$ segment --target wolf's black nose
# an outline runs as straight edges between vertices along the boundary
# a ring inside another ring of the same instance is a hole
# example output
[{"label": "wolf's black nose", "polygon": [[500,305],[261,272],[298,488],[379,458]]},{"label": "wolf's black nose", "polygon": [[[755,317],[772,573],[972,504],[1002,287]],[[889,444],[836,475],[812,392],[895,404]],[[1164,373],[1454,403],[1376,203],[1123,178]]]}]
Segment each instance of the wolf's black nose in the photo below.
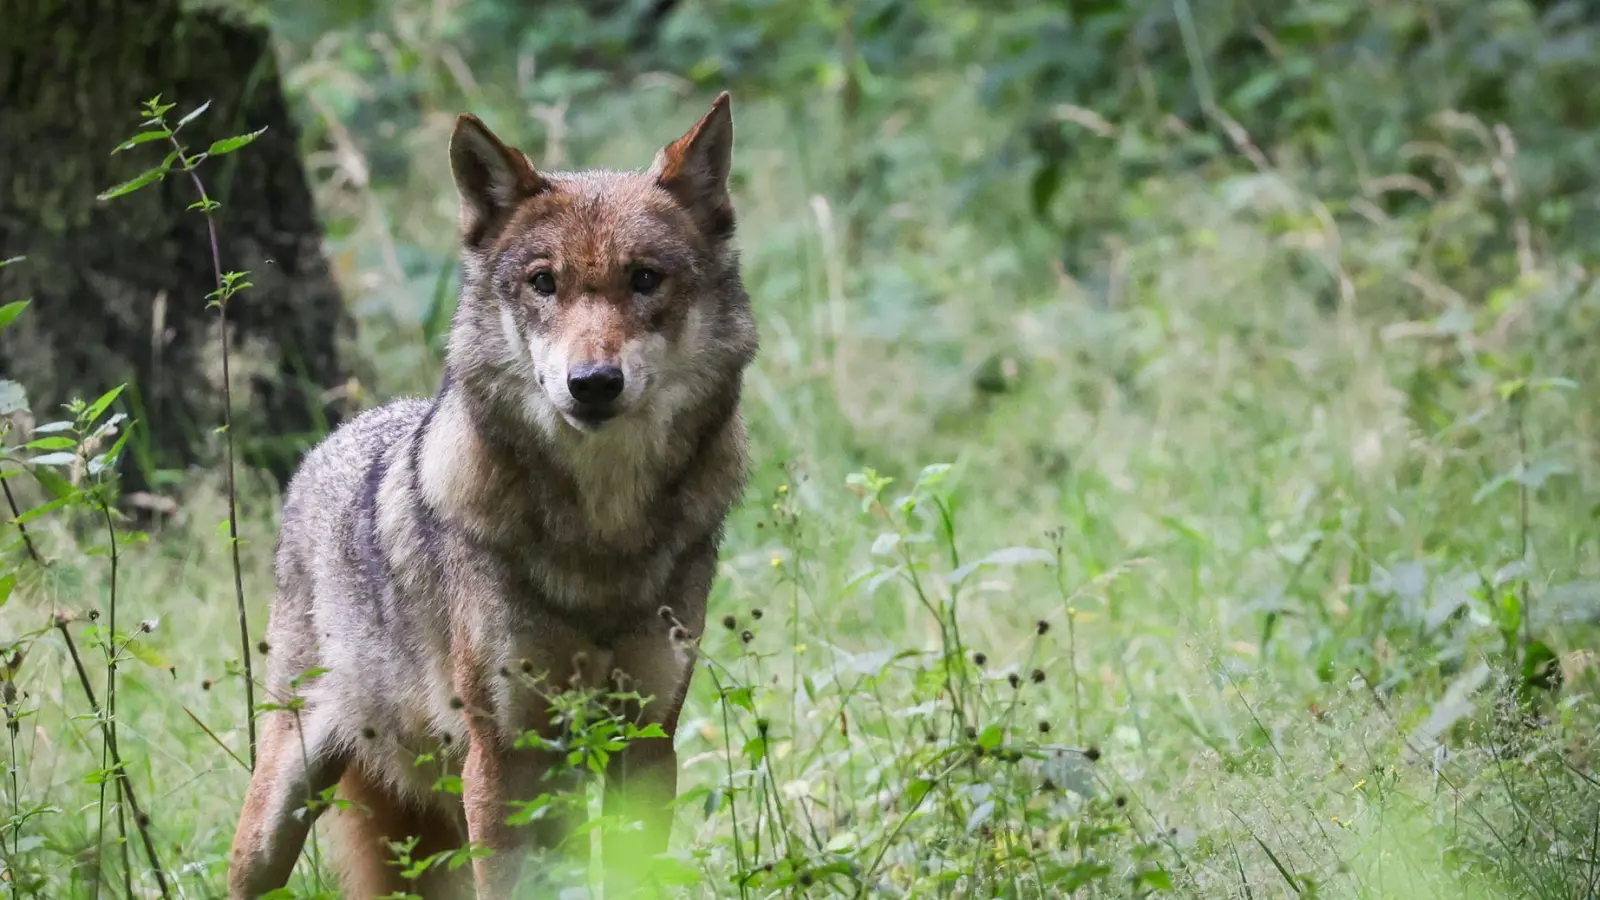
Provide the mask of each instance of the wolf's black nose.
[{"label": "wolf's black nose", "polygon": [[614,400],[622,393],[624,386],[624,375],[620,368],[607,365],[583,364],[570,369],[567,378],[567,383],[570,393],[581,404],[598,405],[608,403]]}]

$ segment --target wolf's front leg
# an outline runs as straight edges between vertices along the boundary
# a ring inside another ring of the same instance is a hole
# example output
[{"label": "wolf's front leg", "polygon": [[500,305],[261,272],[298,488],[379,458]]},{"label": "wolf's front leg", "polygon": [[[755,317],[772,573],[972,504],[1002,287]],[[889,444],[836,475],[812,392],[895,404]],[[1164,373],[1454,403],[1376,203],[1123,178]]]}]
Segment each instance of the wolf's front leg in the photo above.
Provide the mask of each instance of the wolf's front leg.
[{"label": "wolf's front leg", "polygon": [[230,899],[251,900],[285,886],[320,808],[307,808],[321,793],[338,782],[348,762],[336,747],[331,710],[310,707],[297,714],[283,709],[263,716],[258,758],[232,844],[228,879]]},{"label": "wolf's front leg", "polygon": [[500,900],[511,897],[527,858],[537,850],[558,850],[570,829],[570,818],[559,801],[541,808],[533,820],[524,824],[509,824],[507,820],[521,809],[521,805],[547,794],[560,796],[563,789],[569,787],[564,779],[547,777],[560,765],[559,757],[546,751],[516,748],[489,721],[476,719],[468,726],[469,746],[462,774],[464,803],[469,840],[493,853],[473,860],[479,900]]},{"label": "wolf's front leg", "polygon": [[[634,738],[607,766],[604,811],[607,818],[622,823],[608,830],[604,836],[606,897],[627,897],[637,887],[651,858],[668,850],[678,783],[678,760],[673,740],[692,671],[693,647],[665,633],[647,632],[617,642],[615,663],[646,703],[629,700],[622,713],[630,722],[659,724],[666,737]],[[694,617],[696,628],[703,620],[703,615]]]},{"label": "wolf's front leg", "polygon": [[515,752],[502,747],[492,727],[469,726],[469,747],[462,775],[464,804],[469,841],[491,853],[477,857],[473,861],[475,879],[479,900],[509,900],[521,866],[522,854],[515,828],[506,822],[512,811],[510,804],[512,793],[510,781],[516,768]]},{"label": "wolf's front leg", "polygon": [[638,738],[612,760],[607,770],[604,809],[607,817],[619,816],[624,824],[609,830],[604,837],[604,865],[606,898],[627,898],[640,884],[651,859],[667,850],[673,821],[678,777],[678,761],[672,738]]}]

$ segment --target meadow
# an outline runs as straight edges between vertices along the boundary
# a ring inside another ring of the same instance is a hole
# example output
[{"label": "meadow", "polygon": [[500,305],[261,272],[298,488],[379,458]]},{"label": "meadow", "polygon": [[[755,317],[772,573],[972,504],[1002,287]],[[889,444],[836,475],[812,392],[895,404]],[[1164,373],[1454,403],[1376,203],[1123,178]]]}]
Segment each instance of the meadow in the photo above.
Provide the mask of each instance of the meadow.
[{"label": "meadow", "polygon": [[[987,89],[981,66],[950,67],[883,87],[878,108],[852,109],[847,77],[808,94],[733,83],[740,246],[763,343],[743,398],[755,456],[752,482],[729,527],[698,669],[679,733],[681,802],[671,856],[651,872],[663,897],[1136,897],[1587,898],[1600,896],[1600,828],[1595,649],[1600,621],[1600,399],[1594,387],[1600,284],[1544,220],[1517,212],[1518,145],[1509,131],[1462,111],[1434,117],[1430,185],[1346,193],[1317,163],[1233,129],[1203,142],[1182,121],[1060,104],[1054,119],[1076,155],[1043,180],[1007,152],[1020,113]],[[7,528],[0,633],[6,642],[5,889],[20,897],[161,896],[143,837],[147,833],[171,897],[220,897],[249,760],[225,467],[184,473],[174,508],[145,533],[97,511],[113,473],[83,472],[75,499]],[[358,403],[433,391],[453,287],[456,207],[445,151],[455,112],[469,108],[553,167],[639,167],[705,105],[710,88],[667,75],[633,78],[591,106],[529,101],[518,82],[564,75],[471,65],[430,40],[428,4],[398,4],[389,21],[393,51],[340,31],[314,42],[282,28],[284,69],[303,120],[334,266],[360,327]],[[252,642],[265,628],[279,495],[266,477],[238,472],[238,552]],[[400,125],[385,121],[364,74],[373,65],[439,81]],[[117,746],[140,809],[118,802],[109,751],[85,688],[116,709]],[[306,853],[287,898],[337,896],[324,845]],[[47,490],[10,476],[22,511],[48,503]],[[68,454],[93,428],[63,429]],[[205,98],[168,98],[178,116]],[[246,289],[229,303],[271,303]],[[109,695],[107,647],[119,661]]]}]

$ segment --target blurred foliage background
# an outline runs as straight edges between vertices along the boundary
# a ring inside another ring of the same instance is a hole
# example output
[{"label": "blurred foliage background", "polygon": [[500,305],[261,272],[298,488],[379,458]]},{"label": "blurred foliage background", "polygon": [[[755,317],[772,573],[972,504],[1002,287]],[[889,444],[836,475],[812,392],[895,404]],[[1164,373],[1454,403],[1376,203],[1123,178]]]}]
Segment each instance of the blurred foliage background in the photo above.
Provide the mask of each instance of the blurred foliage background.
[{"label": "blurred foliage background", "polygon": [[[744,707],[698,675],[683,724],[682,860],[701,896],[733,896],[742,873],[772,896],[802,895],[814,876],[849,896],[1089,896],[1600,897],[1596,642],[1600,621],[1600,91],[1600,5],[1584,0],[915,0],[206,0],[270,34],[335,279],[355,325],[347,385],[318,385],[356,406],[435,388],[457,282],[456,206],[445,151],[456,114],[470,110],[545,168],[641,167],[723,88],[732,91],[741,254],[764,342],[744,395],[757,465],[749,496],[731,523],[716,591],[706,652],[737,664]],[[191,471],[163,482],[178,499],[157,541],[126,550],[122,592],[138,616],[183,615],[186,631],[144,638],[180,663],[122,687],[136,780],[163,785],[149,805],[198,890],[218,884],[244,775],[215,757],[242,742],[231,582],[213,535],[220,494],[216,473]],[[67,810],[29,861],[42,883],[60,887],[51,852],[70,857],[80,887],[97,852],[80,772],[94,764],[73,697],[28,663],[40,733],[58,736],[59,761],[24,755],[37,795]],[[921,734],[947,702],[931,661],[946,633],[904,575],[917,570],[985,664],[971,661],[975,737]],[[265,624],[276,495],[266,479],[247,479],[245,549],[252,624]],[[57,608],[104,596],[100,561],[86,556],[18,587]],[[848,493],[882,477],[949,519],[896,518]],[[985,753],[932,788],[934,760],[975,742]],[[32,527],[46,548],[74,547],[84,536],[42,520]],[[728,819],[739,804],[759,824],[753,846]],[[999,747],[1039,751],[1044,766],[1006,764]]]}]

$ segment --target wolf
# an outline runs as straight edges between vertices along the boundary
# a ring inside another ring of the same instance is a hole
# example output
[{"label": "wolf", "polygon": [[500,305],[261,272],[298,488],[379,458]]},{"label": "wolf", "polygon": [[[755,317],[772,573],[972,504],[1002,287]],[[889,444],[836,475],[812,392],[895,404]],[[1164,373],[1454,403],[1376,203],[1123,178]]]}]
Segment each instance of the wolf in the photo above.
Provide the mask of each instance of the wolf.
[{"label": "wolf", "polygon": [[[692,671],[726,518],[746,483],[747,438],[740,407],[741,381],[759,346],[750,300],[741,279],[729,182],[733,143],[732,107],[725,91],[686,134],[662,148],[645,171],[541,171],[469,113],[459,115],[447,149],[459,207],[462,286],[436,394],[371,408],[340,427],[308,453],[286,488],[275,560],[276,589],[266,633],[268,709],[260,718],[259,752],[231,846],[229,896],[254,898],[286,884],[318,811],[329,806],[345,896],[374,897],[401,890],[494,900],[511,896],[525,857],[562,836],[559,816],[521,827],[506,824],[516,805],[551,790],[543,777],[560,763],[549,750],[517,741],[527,731],[555,739],[547,689],[555,682],[626,684],[637,696],[627,714],[669,737],[641,737],[610,760],[604,810],[633,816],[647,827],[617,835],[619,849],[633,859],[665,850],[677,780],[674,734]],[[411,857],[473,845],[471,869],[433,866],[419,886],[401,880],[389,842],[416,838]],[[433,789],[441,771],[459,773],[459,794]]]}]

